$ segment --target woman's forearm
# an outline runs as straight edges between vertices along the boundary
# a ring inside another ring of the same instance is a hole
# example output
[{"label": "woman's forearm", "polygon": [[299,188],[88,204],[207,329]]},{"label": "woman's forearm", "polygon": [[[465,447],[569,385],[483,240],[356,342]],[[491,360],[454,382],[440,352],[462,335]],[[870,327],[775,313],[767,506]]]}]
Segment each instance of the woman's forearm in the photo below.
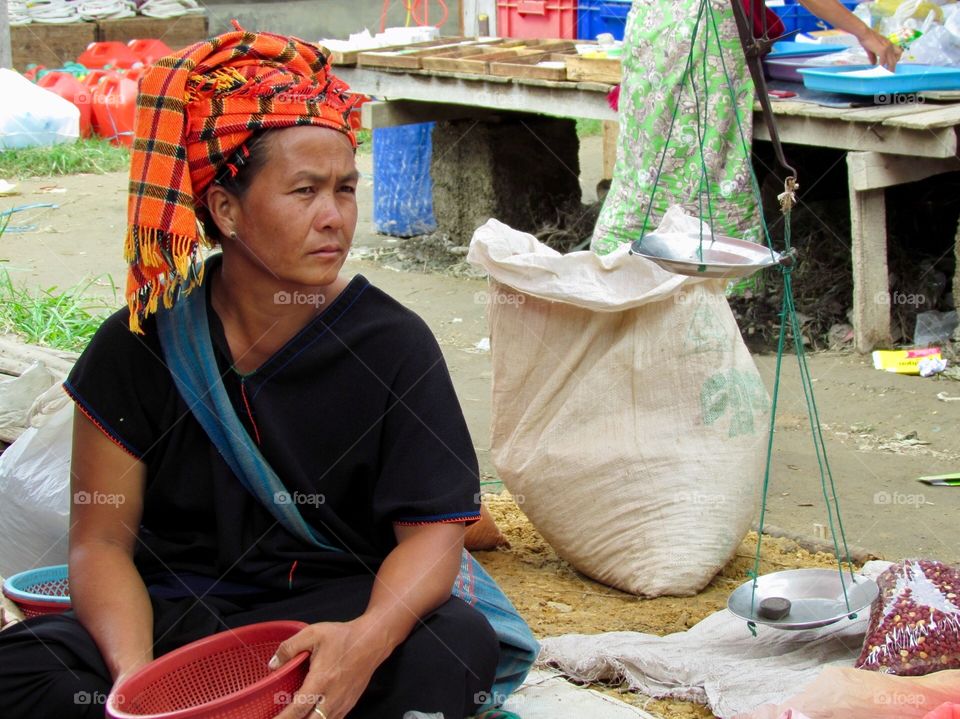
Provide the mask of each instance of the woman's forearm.
[{"label": "woman's forearm", "polygon": [[153,656],[153,611],[146,588],[127,551],[108,542],[91,542],[71,548],[69,560],[71,599],[76,616],[94,639],[114,680],[150,661]]},{"label": "woman's forearm", "polygon": [[902,49],[895,45],[887,38],[876,32],[843,6],[836,0],[799,0],[803,6],[811,12],[837,28],[854,35],[867,54],[870,62],[880,64],[893,72],[902,53]]},{"label": "woman's forearm", "polygon": [[368,630],[368,637],[377,645],[382,661],[408,636],[419,620],[450,598],[452,587],[460,566],[463,546],[463,525],[457,524],[413,528],[387,557],[381,566],[366,611],[356,622]]},{"label": "woman's forearm", "polygon": [[852,34],[861,42],[872,30],[866,24],[842,5],[836,0],[798,0],[802,5],[813,14],[825,21],[836,28]]}]

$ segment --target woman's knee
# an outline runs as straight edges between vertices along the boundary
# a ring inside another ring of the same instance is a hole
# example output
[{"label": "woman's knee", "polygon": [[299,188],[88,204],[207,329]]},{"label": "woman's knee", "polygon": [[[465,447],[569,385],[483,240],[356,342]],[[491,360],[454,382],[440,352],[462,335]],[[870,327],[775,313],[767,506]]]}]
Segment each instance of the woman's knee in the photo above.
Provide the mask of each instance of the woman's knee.
[{"label": "woman's knee", "polygon": [[79,622],[71,616],[45,616],[22,622],[0,632],[0,663],[4,668],[0,676],[0,716],[5,718],[54,716],[66,719],[85,719],[89,717],[103,717],[105,701],[112,684],[109,673],[93,640]]},{"label": "woman's knee", "polygon": [[499,644],[495,632],[486,618],[479,611],[456,598],[451,598],[426,619],[411,636],[411,644],[408,658],[418,663],[418,668],[426,679],[451,687],[461,686],[465,704],[469,709],[484,703],[493,683],[499,656]]}]

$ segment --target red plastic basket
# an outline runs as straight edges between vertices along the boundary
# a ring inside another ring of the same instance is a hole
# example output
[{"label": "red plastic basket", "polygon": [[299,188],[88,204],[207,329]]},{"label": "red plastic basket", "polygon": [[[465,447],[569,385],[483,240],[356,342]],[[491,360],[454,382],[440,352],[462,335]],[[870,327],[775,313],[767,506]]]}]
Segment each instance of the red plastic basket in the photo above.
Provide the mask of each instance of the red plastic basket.
[{"label": "red plastic basket", "polygon": [[270,671],[267,665],[280,643],[308,625],[294,621],[273,621],[236,628],[188,644],[155,660],[123,681],[113,689],[107,701],[107,716],[113,719],[271,719],[280,713],[301,686],[307,673],[309,653],[305,651],[275,671]]},{"label": "red plastic basket", "polygon": [[17,605],[27,619],[46,614],[59,614],[70,610],[72,605],[69,594],[68,565],[55,565],[21,572],[6,579],[3,586],[3,594]]}]

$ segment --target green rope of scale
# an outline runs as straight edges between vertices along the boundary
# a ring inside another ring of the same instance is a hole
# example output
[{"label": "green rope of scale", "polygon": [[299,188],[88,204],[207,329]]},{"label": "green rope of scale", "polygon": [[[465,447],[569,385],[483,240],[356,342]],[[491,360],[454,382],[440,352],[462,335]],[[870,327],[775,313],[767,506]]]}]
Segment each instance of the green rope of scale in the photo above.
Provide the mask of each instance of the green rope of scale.
[{"label": "green rope of scale", "polygon": [[[836,486],[829,463],[802,338],[802,331],[795,307],[792,280],[792,260],[779,263],[784,285],[773,392],[771,400],[770,421],[757,543],[753,568],[748,574],[753,580],[751,599],[751,614],[755,616],[756,589],[760,571],[761,548],[769,491],[777,410],[787,327],[792,333],[820,476],[821,488],[828,516],[828,521],[846,606],[850,620],[857,617],[851,610],[846,583],[843,579],[845,561],[853,582],[853,567],[842,521]],[[706,58],[711,28],[715,39],[741,142],[747,157],[751,183],[756,197],[763,231],[769,250],[773,253],[772,239],[763,214],[759,183],[750,161],[751,147],[745,133],[733,83],[723,55],[716,15],[709,0],[701,0],[696,24],[691,35],[691,48],[683,79],[690,78],[698,115],[698,135],[702,172],[706,175],[705,152],[702,123],[709,105]],[[691,70],[700,25],[705,17],[708,25],[703,33],[704,49],[704,106],[702,114]],[[785,192],[780,196],[784,220],[784,257],[792,256],[791,235],[791,216],[795,198],[795,178],[789,177],[785,184]],[[712,219],[712,205],[710,199],[709,180],[701,178],[701,188],[706,188],[708,212]],[[669,140],[680,104],[679,92],[667,139]],[[656,180],[644,222],[645,228],[653,203],[653,193],[656,189]],[[754,622],[748,622],[749,630],[756,634]],[[699,205],[702,213],[702,195]]]}]

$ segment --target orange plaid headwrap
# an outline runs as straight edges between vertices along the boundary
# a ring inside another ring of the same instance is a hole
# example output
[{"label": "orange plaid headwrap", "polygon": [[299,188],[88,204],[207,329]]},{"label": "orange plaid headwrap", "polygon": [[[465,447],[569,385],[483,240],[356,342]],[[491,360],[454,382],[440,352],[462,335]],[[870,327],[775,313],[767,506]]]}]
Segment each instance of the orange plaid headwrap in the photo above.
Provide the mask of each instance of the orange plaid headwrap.
[{"label": "orange plaid headwrap", "polygon": [[140,333],[142,320],[157,310],[161,296],[166,307],[171,307],[179,291],[188,292],[202,281],[203,266],[199,256],[200,235],[196,207],[221,166],[259,129],[311,125],[327,127],[344,132],[357,147],[347,118],[354,103],[345,83],[331,74],[324,49],[292,37],[243,31],[235,22],[236,30],[196,44],[158,61],[142,78],[138,98],[128,200],[128,226],[124,253],[129,266],[126,294],[132,331]]}]

